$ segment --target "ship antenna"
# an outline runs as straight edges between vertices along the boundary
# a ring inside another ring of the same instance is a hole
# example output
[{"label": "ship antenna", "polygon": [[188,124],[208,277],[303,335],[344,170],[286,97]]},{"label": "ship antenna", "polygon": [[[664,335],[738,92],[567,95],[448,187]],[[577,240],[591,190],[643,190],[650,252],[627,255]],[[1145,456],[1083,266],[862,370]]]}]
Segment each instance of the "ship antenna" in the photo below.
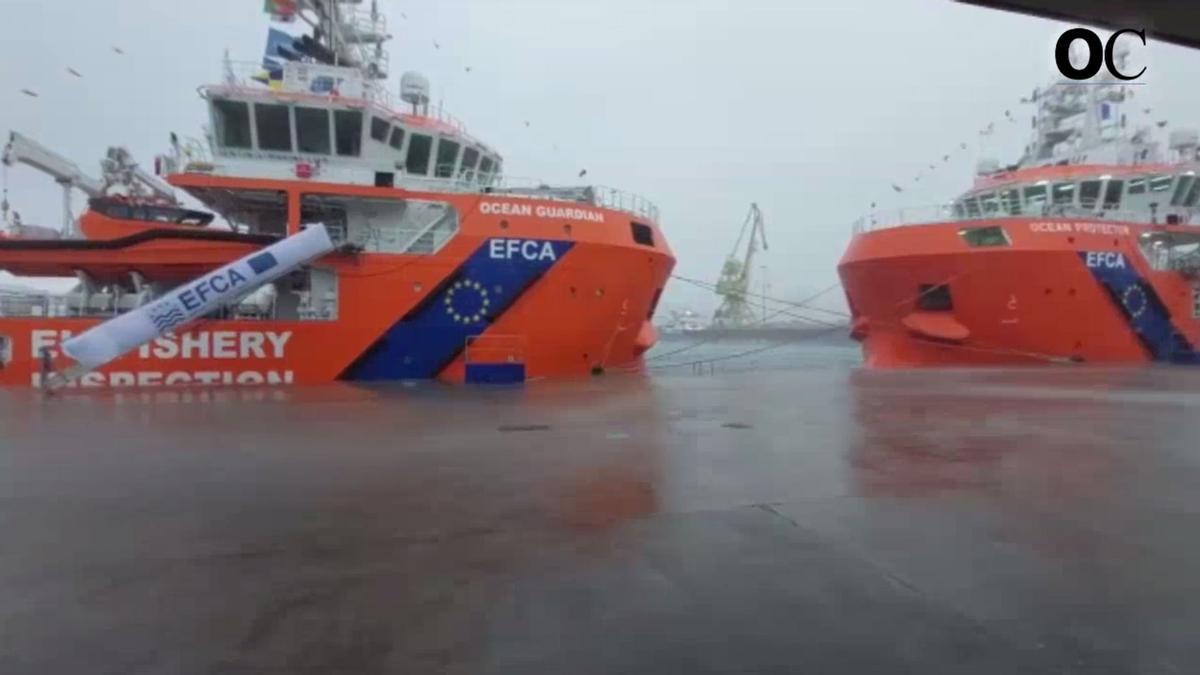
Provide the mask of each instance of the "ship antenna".
[{"label": "ship antenna", "polygon": [[11,221],[10,217],[9,186],[9,157],[0,157],[0,186],[2,186],[2,194],[0,194],[0,231],[14,230],[19,223],[19,214],[13,210]]},{"label": "ship antenna", "polygon": [[8,181],[8,163],[0,161],[0,183],[2,183],[2,197],[0,197],[0,227],[7,229],[9,221],[8,217],[10,205],[8,199],[9,190]]}]

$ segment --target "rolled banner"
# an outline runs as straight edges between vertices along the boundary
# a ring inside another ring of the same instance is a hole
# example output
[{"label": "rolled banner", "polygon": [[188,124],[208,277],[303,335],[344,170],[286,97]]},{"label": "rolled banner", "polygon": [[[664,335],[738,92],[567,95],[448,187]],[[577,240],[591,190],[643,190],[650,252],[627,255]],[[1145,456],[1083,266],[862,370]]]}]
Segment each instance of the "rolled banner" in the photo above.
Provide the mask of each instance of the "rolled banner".
[{"label": "rolled banner", "polygon": [[63,342],[62,351],[77,363],[69,370],[77,374],[95,369],[170,331],[178,329],[331,251],[334,246],[323,224],[312,224],[302,231],[176,288],[151,303],[111,319]]}]

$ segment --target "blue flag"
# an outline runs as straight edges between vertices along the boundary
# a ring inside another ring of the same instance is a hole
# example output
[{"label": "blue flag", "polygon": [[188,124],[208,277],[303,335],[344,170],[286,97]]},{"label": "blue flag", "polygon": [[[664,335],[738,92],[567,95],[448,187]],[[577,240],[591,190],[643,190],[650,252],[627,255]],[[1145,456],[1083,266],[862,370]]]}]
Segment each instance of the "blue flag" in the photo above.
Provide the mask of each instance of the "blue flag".
[{"label": "blue flag", "polygon": [[273,28],[269,28],[264,56],[263,67],[268,71],[282,68],[283,62],[288,60],[281,48],[289,53],[292,48],[294,37],[286,32]]}]

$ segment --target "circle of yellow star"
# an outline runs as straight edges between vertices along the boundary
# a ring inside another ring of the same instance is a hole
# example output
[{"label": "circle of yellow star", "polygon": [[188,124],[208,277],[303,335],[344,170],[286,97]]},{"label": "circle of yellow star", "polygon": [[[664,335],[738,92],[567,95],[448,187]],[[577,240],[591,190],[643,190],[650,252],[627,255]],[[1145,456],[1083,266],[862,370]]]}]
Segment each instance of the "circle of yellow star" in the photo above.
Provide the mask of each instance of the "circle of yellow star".
[{"label": "circle of yellow star", "polygon": [[[477,323],[485,318],[490,307],[490,299],[488,289],[477,281],[461,279],[452,284],[445,297],[446,312],[456,323],[469,324]],[[474,313],[466,314],[460,312],[455,308],[454,298],[456,294],[465,290],[469,290],[475,293],[479,299],[479,307]]]}]

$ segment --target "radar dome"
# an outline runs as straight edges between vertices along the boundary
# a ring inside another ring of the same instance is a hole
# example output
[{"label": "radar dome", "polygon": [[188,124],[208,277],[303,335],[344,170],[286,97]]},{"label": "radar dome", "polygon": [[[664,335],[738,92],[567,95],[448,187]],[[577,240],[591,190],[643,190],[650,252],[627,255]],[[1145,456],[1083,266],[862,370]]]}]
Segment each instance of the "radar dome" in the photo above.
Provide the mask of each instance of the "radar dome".
[{"label": "radar dome", "polygon": [[401,76],[400,85],[400,95],[402,100],[415,106],[423,106],[428,104],[430,100],[430,86],[429,81],[423,74],[413,71],[407,71]]},{"label": "radar dome", "polygon": [[983,158],[978,161],[976,165],[976,175],[986,175],[995,173],[1000,170],[1000,163],[994,158]]},{"label": "radar dome", "polygon": [[1170,148],[1177,149],[1196,147],[1200,142],[1200,136],[1195,129],[1187,128],[1181,128],[1170,131],[1168,143]]}]

